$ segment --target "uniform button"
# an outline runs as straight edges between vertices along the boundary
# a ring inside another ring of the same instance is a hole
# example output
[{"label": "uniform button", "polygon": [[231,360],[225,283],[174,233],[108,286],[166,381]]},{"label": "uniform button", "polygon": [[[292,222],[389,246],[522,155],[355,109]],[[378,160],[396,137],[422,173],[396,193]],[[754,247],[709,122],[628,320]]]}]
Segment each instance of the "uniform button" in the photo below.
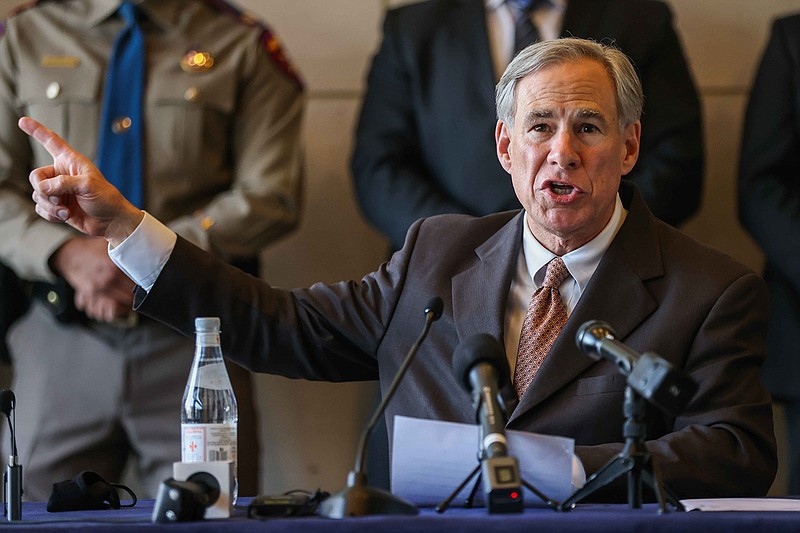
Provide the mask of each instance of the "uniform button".
[{"label": "uniform button", "polygon": [[59,96],[61,88],[58,82],[51,82],[46,89],[46,97],[52,100]]},{"label": "uniform button", "polygon": [[52,290],[47,292],[46,298],[49,304],[53,306],[57,306],[59,303],[59,297],[57,292]]},{"label": "uniform button", "polygon": [[185,100],[188,101],[195,101],[197,98],[199,93],[198,89],[194,87],[190,87],[185,91],[184,96]]},{"label": "uniform button", "polygon": [[118,134],[122,134],[127,132],[131,127],[132,123],[131,118],[126,116],[122,116],[115,119],[112,124],[112,129],[113,133]]}]

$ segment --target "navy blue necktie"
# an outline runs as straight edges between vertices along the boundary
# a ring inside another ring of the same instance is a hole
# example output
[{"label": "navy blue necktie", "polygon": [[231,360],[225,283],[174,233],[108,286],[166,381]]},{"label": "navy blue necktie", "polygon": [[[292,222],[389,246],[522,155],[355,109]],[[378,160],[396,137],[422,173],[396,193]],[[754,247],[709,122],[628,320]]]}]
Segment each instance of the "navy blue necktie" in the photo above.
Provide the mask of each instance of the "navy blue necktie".
[{"label": "navy blue necktie", "polygon": [[97,163],[98,167],[108,180],[123,193],[126,198],[138,207],[143,208],[143,111],[142,106],[145,78],[145,51],[144,36],[137,22],[137,6],[124,1],[117,11],[125,24],[115,41],[107,69],[99,134]]}]

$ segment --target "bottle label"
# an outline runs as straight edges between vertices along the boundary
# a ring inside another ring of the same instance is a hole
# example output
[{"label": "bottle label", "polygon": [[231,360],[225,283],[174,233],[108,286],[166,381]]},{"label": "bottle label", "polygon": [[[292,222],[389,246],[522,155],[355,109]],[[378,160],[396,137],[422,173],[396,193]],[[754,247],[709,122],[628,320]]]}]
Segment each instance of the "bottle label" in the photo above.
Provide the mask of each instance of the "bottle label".
[{"label": "bottle label", "polygon": [[235,466],[237,459],[237,431],[236,424],[181,424],[182,430],[182,462],[221,461],[233,461]]}]

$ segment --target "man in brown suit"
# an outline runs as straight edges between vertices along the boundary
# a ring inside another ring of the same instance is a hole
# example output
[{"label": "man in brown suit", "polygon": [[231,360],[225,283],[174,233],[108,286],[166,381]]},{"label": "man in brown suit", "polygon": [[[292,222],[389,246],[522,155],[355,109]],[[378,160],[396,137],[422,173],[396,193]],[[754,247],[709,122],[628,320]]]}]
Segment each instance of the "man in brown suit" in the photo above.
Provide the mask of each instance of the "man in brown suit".
[{"label": "man in brown suit", "polygon": [[[758,377],[765,354],[766,290],[763,280],[728,257],[698,243],[653,217],[635,186],[620,180],[637,162],[640,134],[641,88],[628,58],[613,48],[574,38],[538,43],[523,51],[509,66],[497,87],[497,153],[525,210],[476,218],[454,214],[421,219],[409,231],[404,246],[389,262],[359,281],[282,291],[241,274],[206,255],[124,200],[85,159],[36,122],[23,119],[20,126],[47,147],[56,162],[31,174],[38,214],[51,221],[66,221],[84,232],[107,237],[112,258],[138,283],[135,307],[189,334],[194,316],[210,314],[236,326],[223,335],[224,351],[251,370],[332,381],[375,379],[388,386],[421,324],[423,306],[434,294],[443,298],[445,308],[387,410],[390,434],[394,414],[465,422],[475,420],[471,402],[451,370],[452,352],[462,339],[476,333],[488,333],[503,340],[509,360],[514,366],[526,307],[552,259],[561,258],[570,273],[558,289],[569,319],[510,417],[507,427],[572,437],[588,474],[594,472],[622,450],[624,379],[611,362],[590,360],[574,345],[575,332],[588,319],[604,319],[615,328],[618,338],[637,351],[653,350],[694,379],[700,388],[683,413],[673,417],[650,408],[647,418],[647,444],[667,483],[680,498],[764,495],[773,480],[776,462],[770,399]],[[621,484],[603,498],[625,499]]]}]

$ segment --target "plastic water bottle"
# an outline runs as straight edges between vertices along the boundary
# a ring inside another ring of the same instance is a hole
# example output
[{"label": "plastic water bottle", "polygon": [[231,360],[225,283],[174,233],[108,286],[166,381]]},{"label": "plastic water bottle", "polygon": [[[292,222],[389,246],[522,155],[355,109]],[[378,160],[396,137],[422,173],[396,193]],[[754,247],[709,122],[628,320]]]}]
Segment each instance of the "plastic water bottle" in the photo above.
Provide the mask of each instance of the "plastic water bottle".
[{"label": "plastic water bottle", "polygon": [[237,402],[223,358],[220,342],[220,319],[216,317],[200,317],[195,319],[196,345],[193,363],[183,398],[181,417],[182,441],[182,462],[219,461],[232,461],[234,465],[234,502],[238,491],[237,470],[237,431],[238,415]]}]

